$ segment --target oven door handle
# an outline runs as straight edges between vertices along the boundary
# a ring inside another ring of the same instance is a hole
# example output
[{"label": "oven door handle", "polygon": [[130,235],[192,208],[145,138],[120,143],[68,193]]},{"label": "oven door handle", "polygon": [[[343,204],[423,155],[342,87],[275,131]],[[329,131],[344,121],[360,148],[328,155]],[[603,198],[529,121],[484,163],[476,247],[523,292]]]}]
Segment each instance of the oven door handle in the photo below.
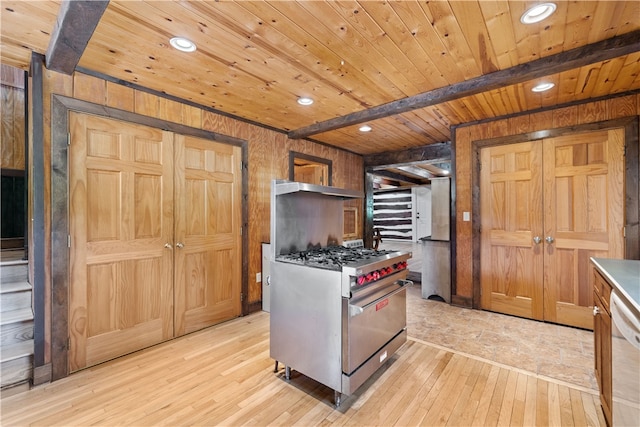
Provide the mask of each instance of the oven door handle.
[{"label": "oven door handle", "polygon": [[413,282],[409,280],[399,280],[395,283],[401,285],[399,288],[373,301],[362,306],[350,304],[348,305],[349,309],[349,316],[353,317],[357,316],[361,314],[370,307],[374,306],[380,302],[397,294],[404,290],[413,285]]}]

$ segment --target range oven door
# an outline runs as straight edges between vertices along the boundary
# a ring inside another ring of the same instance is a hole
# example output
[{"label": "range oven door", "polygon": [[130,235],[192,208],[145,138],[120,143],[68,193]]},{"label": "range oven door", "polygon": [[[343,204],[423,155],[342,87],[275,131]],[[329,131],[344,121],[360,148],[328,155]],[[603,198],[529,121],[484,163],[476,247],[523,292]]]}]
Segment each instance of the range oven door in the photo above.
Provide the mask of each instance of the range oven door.
[{"label": "range oven door", "polygon": [[378,286],[361,296],[357,295],[349,299],[343,298],[342,318],[343,330],[342,340],[343,356],[342,363],[343,373],[350,375],[380,349],[400,333],[406,329],[406,288],[413,283],[405,280],[397,280],[383,286]]}]

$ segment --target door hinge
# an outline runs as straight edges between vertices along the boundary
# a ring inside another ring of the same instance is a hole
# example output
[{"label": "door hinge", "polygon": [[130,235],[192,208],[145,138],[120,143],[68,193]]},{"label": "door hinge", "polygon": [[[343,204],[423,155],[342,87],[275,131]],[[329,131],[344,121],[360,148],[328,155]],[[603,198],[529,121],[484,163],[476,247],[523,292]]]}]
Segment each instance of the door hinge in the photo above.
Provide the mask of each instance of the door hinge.
[{"label": "door hinge", "polygon": [[240,227],[240,234],[242,237],[243,233],[243,227]]},{"label": "door hinge", "polygon": [[623,238],[626,238],[626,226],[623,226]]},{"label": "door hinge", "polygon": [[68,235],[67,244],[69,249],[70,247],[71,249],[71,237],[72,236]]},{"label": "door hinge", "polygon": [[244,294],[242,293],[241,292],[240,297],[241,302],[244,301]]},{"label": "door hinge", "polygon": [[69,132],[67,135],[67,145],[70,146],[71,141],[71,137]]},{"label": "door hinge", "polygon": [[67,338],[67,343],[66,348],[68,352],[70,349],[70,337]]}]

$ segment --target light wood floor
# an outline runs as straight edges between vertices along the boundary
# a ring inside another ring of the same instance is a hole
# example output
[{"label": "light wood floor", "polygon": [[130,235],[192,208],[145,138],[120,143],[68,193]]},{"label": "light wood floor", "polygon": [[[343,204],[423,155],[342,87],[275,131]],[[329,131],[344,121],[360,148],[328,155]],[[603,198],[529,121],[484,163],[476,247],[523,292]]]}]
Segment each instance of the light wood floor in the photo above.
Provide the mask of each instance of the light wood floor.
[{"label": "light wood floor", "polygon": [[221,324],[74,374],[62,380],[2,399],[2,426],[41,425],[125,425],[140,426],[163,425],[362,425],[379,426],[404,425],[482,425],[557,425],[596,426],[605,424],[595,391],[544,378],[526,371],[448,350],[416,338],[410,338],[394,357],[353,395],[345,399],[339,409],[333,408],[333,391],[293,371],[290,382],[284,381],[283,372],[273,373],[274,362],[269,356],[269,313],[262,312]]}]

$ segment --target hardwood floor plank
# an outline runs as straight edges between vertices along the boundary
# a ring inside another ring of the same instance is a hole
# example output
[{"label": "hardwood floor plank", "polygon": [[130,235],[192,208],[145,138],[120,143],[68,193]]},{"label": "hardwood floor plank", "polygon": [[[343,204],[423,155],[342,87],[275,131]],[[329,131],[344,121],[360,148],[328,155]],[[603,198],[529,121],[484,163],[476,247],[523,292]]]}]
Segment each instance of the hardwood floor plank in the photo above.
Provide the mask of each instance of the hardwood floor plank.
[{"label": "hardwood floor plank", "polygon": [[525,413],[525,408],[528,376],[524,374],[519,373],[517,377],[517,381],[515,391],[512,410],[509,425],[514,426],[520,426],[525,425],[524,421]]},{"label": "hardwood floor plank", "polygon": [[391,358],[388,363],[351,396],[345,397],[339,409],[333,406],[333,390],[295,371],[290,381],[284,379],[283,369],[273,373],[274,362],[269,356],[269,314],[262,312],[224,323],[76,373],[62,380],[1,399],[1,424],[11,426],[42,425],[121,425],[125,426],[192,425],[362,426],[451,425],[555,425],[566,424],[604,426],[604,420],[596,392],[541,378],[535,374],[453,351],[412,338]]},{"label": "hardwood floor plank", "polygon": [[550,425],[549,416],[549,391],[548,389],[549,383],[543,380],[539,379],[537,380],[536,409],[536,425]]},{"label": "hardwood floor plank", "polygon": [[530,376],[527,379],[527,387],[525,401],[525,407],[524,412],[523,425],[527,426],[531,426],[536,425],[537,392],[537,378]]},{"label": "hardwood floor plank", "polygon": [[572,411],[572,405],[569,388],[565,386],[559,386],[559,401],[560,407],[561,421],[562,425],[580,425],[575,423]]},{"label": "hardwood floor plank", "polygon": [[487,414],[487,416],[483,424],[488,426],[491,425],[497,425],[500,417],[501,410],[510,371],[501,367],[491,400]]},{"label": "hardwood floor plank", "polygon": [[512,417],[513,408],[518,377],[518,372],[514,371],[509,371],[503,399],[500,408],[500,414],[498,420],[497,425],[504,426],[510,425],[510,421]]},{"label": "hardwood floor plank", "polygon": [[488,414],[491,403],[501,370],[498,366],[492,365],[486,384],[485,388],[481,390],[482,395],[481,396],[475,416],[471,425],[474,426],[481,426],[485,425],[485,421]]}]

